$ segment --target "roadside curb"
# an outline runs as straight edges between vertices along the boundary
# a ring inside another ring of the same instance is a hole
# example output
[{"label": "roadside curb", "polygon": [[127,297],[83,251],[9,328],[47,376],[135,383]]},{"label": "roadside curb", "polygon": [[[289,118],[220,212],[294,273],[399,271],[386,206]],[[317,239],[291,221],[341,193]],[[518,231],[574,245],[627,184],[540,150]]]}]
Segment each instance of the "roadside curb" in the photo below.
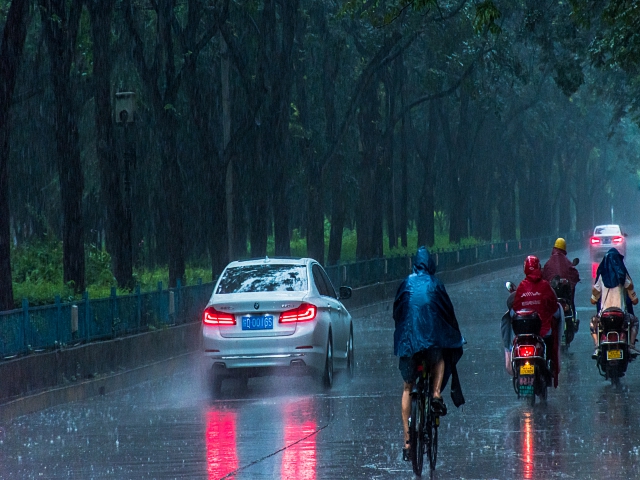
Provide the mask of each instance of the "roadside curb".
[{"label": "roadside curb", "polygon": [[176,370],[180,360],[184,360],[196,352],[189,352],[142,366],[116,373],[105,375],[46,390],[33,394],[14,399],[0,406],[0,422],[7,423],[19,416],[43,410],[61,404],[83,400],[126,388],[144,382],[161,375],[169,375]]}]

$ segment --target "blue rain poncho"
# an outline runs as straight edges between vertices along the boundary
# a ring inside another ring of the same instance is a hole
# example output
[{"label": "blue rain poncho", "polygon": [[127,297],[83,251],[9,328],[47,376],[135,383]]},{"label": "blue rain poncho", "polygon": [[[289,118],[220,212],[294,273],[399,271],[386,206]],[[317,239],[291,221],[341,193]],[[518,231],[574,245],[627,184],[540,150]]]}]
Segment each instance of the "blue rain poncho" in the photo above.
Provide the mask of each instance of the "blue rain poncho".
[{"label": "blue rain poncho", "polygon": [[597,268],[596,277],[596,283],[599,277],[601,277],[605,287],[610,288],[614,288],[625,284],[628,272],[624,263],[624,256],[620,254],[618,250],[614,248],[610,248]]},{"label": "blue rain poncho", "polygon": [[[449,376],[453,375],[451,394],[457,406],[464,403],[455,366],[463,353],[462,346],[464,342],[455,314],[453,306],[442,282],[434,276],[436,268],[434,260],[425,247],[419,247],[413,262],[413,272],[401,284],[396,294],[393,311],[393,317],[395,322],[394,343],[394,354],[399,357],[410,357],[422,350],[432,347],[442,347],[445,364],[445,375],[441,389],[446,386]],[[453,395],[460,395],[457,399]]]}]

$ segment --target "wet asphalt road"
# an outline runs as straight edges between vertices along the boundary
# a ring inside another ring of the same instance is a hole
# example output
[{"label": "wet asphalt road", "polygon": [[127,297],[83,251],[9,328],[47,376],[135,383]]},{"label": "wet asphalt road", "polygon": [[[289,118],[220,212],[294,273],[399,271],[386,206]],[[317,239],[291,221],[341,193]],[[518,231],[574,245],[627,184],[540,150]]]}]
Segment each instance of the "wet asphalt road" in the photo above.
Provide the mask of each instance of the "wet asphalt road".
[{"label": "wet asphalt road", "polygon": [[[414,479],[410,464],[401,461],[400,377],[392,350],[393,323],[388,312],[355,321],[356,377],[350,381],[344,373],[336,372],[334,388],[327,394],[313,377],[275,377],[251,378],[247,386],[227,380],[220,398],[211,398],[203,373],[208,366],[198,354],[169,364],[166,376],[126,390],[20,417],[0,428],[0,479],[106,478],[125,479]],[[637,416],[640,393],[640,362],[632,363],[618,390],[600,376],[590,355],[593,350],[587,322],[594,309],[589,304],[591,268],[585,251],[573,251],[569,244],[569,257],[579,256],[582,280],[575,297],[582,325],[568,352],[563,354],[559,388],[550,390],[548,404],[529,407],[517,399],[504,366],[499,327],[507,293],[503,283],[522,279],[521,268],[508,269],[447,287],[468,344],[458,367],[467,404],[456,410],[445,391],[449,414],[441,420],[438,466],[432,479],[619,479],[640,478],[640,433]],[[640,281],[640,243],[629,243],[627,265],[631,275]]]}]

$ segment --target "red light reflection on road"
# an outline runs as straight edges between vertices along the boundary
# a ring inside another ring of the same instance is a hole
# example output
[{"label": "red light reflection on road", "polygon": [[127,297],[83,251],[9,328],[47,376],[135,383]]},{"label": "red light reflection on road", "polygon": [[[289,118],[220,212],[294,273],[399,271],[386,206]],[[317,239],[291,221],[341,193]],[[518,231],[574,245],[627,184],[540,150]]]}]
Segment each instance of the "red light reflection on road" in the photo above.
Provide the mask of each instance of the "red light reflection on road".
[{"label": "red light reflection on road", "polygon": [[286,448],[283,453],[281,469],[281,478],[285,479],[308,480],[315,480],[317,456],[316,449],[316,432],[318,428],[311,406],[302,402],[293,402],[286,405],[284,413],[285,424],[284,429],[284,437]]},{"label": "red light reflection on road", "polygon": [[530,412],[525,412],[523,416],[524,418],[523,439],[522,443],[523,475],[522,479],[529,480],[534,479],[534,457],[535,453],[534,440],[534,429],[532,416]]},{"label": "red light reflection on road", "polygon": [[212,410],[207,413],[206,424],[206,437],[207,465],[208,475],[210,479],[219,479],[238,469],[238,461],[236,447],[236,413]]}]

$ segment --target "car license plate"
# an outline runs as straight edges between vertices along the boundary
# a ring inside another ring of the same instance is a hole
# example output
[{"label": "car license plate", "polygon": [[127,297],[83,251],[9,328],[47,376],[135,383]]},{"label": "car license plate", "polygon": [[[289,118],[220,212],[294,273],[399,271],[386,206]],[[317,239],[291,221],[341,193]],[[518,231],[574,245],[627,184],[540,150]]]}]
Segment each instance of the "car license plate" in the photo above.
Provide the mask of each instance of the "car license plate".
[{"label": "car license plate", "polygon": [[520,365],[520,375],[533,375],[535,370],[534,365],[529,364],[529,365],[524,364],[526,365]]},{"label": "car license plate", "polygon": [[273,329],[273,316],[269,315],[264,316],[250,316],[242,317],[242,330],[256,330]]},{"label": "car license plate", "polygon": [[614,350],[608,350],[607,353],[607,360],[617,360],[622,359],[622,351],[621,349],[618,349]]}]

